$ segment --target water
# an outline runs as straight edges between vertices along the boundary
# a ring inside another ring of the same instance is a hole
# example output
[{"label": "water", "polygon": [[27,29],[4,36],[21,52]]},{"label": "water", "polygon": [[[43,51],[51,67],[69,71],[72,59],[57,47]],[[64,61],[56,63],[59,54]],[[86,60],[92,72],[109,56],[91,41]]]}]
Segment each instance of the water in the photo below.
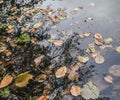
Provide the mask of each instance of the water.
[{"label": "water", "polygon": [[[60,38],[61,31],[63,30],[67,30],[80,33],[87,32],[91,32],[92,34],[96,33],[100,33],[102,34],[104,38],[110,37],[113,39],[112,46],[113,44],[113,49],[101,50],[102,54],[105,58],[105,63],[100,65],[96,64],[92,59],[89,63],[94,64],[95,66],[94,71],[95,69],[95,73],[94,75],[90,80],[98,86],[98,87],[101,91],[101,96],[106,96],[110,97],[111,100],[120,100],[118,99],[120,96],[120,79],[119,77],[115,77],[112,85],[104,81],[104,79],[103,79],[105,74],[109,74],[108,69],[113,65],[119,65],[120,63],[120,55],[117,53],[116,53],[114,49],[115,47],[120,45],[120,22],[120,15],[119,11],[120,7],[119,5],[120,1],[118,0],[76,0],[75,1],[71,0],[48,0],[43,2],[42,7],[46,8],[48,6],[55,9],[61,8],[65,8],[68,13],[69,17],[67,20],[61,21],[58,25],[57,23],[57,28],[50,30],[49,34],[53,34],[58,38]],[[90,38],[82,41],[81,46],[82,49],[86,48],[91,41],[92,38]],[[81,10],[76,13],[78,14],[73,15],[68,12],[79,6],[83,6],[84,8]],[[83,21],[87,18],[93,18],[93,20],[86,22]],[[114,88],[117,86],[118,86],[116,89]]]}]

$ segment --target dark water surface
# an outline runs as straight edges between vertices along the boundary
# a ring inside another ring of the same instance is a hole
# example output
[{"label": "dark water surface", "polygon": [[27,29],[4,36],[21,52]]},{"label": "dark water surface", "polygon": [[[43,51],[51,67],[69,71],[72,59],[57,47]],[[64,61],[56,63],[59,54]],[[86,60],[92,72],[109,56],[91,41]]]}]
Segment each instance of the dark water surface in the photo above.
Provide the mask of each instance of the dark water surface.
[{"label": "dark water surface", "polygon": [[[113,44],[113,48],[112,49],[108,49],[101,51],[103,52],[102,54],[105,58],[105,63],[100,65],[96,64],[95,64],[94,60],[92,60],[88,63],[96,65],[95,66],[94,70],[95,70],[94,76],[89,80],[92,80],[101,91],[101,96],[106,96],[110,97],[111,100],[120,100],[120,78],[114,78],[113,84],[110,84],[104,81],[104,75],[109,74],[108,69],[113,65],[119,65],[120,63],[120,55],[117,53],[116,53],[114,49],[115,47],[120,45],[120,14],[119,12],[120,8],[119,3],[120,5],[120,0],[47,0],[43,2],[42,7],[46,7],[45,8],[48,6],[55,9],[60,8],[65,8],[67,12],[69,12],[75,8],[79,6],[81,6],[85,7],[76,14],[75,15],[69,14],[68,13],[69,17],[67,20],[61,21],[58,25],[57,23],[57,28],[51,30],[50,33],[50,34],[54,34],[57,38],[61,38],[60,37],[59,31],[60,32],[63,30],[67,30],[80,33],[87,32],[91,32],[92,34],[96,33],[100,33],[102,34],[104,38],[110,37],[113,39],[112,46]],[[91,41],[91,39],[86,39],[81,42],[81,48],[86,48]],[[83,21],[87,18],[93,18],[93,20],[86,22]]]}]

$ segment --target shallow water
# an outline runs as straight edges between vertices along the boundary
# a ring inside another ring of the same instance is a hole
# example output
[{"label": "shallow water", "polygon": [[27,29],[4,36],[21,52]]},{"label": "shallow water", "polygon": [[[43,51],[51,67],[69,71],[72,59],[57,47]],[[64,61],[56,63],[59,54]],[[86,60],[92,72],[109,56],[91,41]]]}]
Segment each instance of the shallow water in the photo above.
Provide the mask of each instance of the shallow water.
[{"label": "shallow water", "polygon": [[[101,49],[102,54],[105,58],[105,63],[100,65],[96,64],[95,64],[94,60],[92,60],[88,63],[95,65],[94,70],[94,76],[89,79],[98,86],[101,91],[101,96],[106,96],[110,97],[111,100],[119,100],[118,98],[120,97],[120,85],[119,87],[120,82],[120,78],[114,78],[113,84],[110,84],[104,81],[104,75],[108,74],[109,73],[108,70],[112,65],[119,65],[120,63],[120,55],[114,51],[114,49],[115,47],[120,45],[120,27],[119,29],[120,23],[120,15],[119,11],[120,7],[119,5],[120,1],[118,0],[99,0],[101,1],[95,0],[74,0],[76,1],[70,0],[49,0],[43,2],[42,7],[47,8],[45,7],[50,7],[55,9],[60,8],[65,8],[67,12],[69,12],[75,8],[79,6],[82,6],[85,7],[81,10],[76,13],[78,14],[73,15],[69,13],[69,17],[67,20],[61,21],[58,25],[57,23],[57,28],[50,30],[49,34],[54,34],[58,39],[61,36],[59,32],[60,32],[63,30],[69,30],[69,34],[71,31],[79,33],[87,32],[91,32],[92,34],[96,33],[100,33],[102,34],[104,38],[111,37],[112,37],[113,41],[112,43],[113,47],[112,49],[102,50]],[[86,48],[91,41],[91,38],[81,41],[81,48]],[[93,20],[85,22],[83,21],[87,18],[93,18]],[[115,90],[115,86],[118,86],[119,88]]]}]

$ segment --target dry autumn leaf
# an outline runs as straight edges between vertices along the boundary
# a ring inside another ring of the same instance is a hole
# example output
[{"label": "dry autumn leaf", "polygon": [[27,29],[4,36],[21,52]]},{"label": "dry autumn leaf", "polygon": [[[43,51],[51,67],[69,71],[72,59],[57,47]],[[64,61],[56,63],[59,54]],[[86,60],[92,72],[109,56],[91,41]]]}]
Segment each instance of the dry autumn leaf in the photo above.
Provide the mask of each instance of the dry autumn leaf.
[{"label": "dry autumn leaf", "polygon": [[0,53],[4,52],[7,48],[5,44],[4,43],[0,43]]},{"label": "dry autumn leaf", "polygon": [[34,59],[35,67],[39,67],[38,66],[41,62],[44,57],[44,55],[40,55],[40,56]]},{"label": "dry autumn leaf", "polygon": [[47,78],[47,77],[45,74],[41,74],[37,76],[36,75],[35,80],[38,82],[42,82],[46,80]]},{"label": "dry autumn leaf", "polygon": [[52,19],[53,23],[54,21],[55,23],[60,21],[60,18],[58,16],[54,16]]},{"label": "dry autumn leaf", "polygon": [[73,85],[70,89],[70,93],[74,96],[79,96],[81,92],[81,88],[79,86]]},{"label": "dry autumn leaf", "polygon": [[84,56],[79,56],[81,55],[77,56],[77,58],[80,62],[85,63],[89,60],[89,58]]},{"label": "dry autumn leaf", "polygon": [[98,33],[95,33],[94,36],[95,39],[103,39],[102,35]]},{"label": "dry autumn leaf", "polygon": [[37,100],[48,100],[48,97],[46,96],[42,96],[44,95],[40,96]]},{"label": "dry autumn leaf", "polygon": [[113,78],[109,75],[108,75],[104,77],[104,80],[109,83],[113,83]]},{"label": "dry autumn leaf", "polygon": [[29,74],[29,72],[25,72],[20,74],[16,77],[15,84],[17,87],[24,87],[28,84],[30,79],[32,79],[33,75]]},{"label": "dry autumn leaf", "polygon": [[5,50],[4,52],[6,56],[10,56],[12,54],[9,50]]},{"label": "dry autumn leaf", "polygon": [[95,61],[97,64],[101,64],[105,62],[105,58],[103,56],[99,55],[95,57]]},{"label": "dry autumn leaf", "polygon": [[71,72],[72,71],[76,71],[82,66],[84,65],[79,62],[76,63],[73,63],[70,67]]},{"label": "dry autumn leaf", "polygon": [[0,88],[6,87],[7,86],[12,82],[13,78],[11,75],[6,75],[2,80],[0,83]]},{"label": "dry autumn leaf", "polygon": [[56,72],[55,74],[56,78],[60,78],[64,77],[67,71],[67,70],[66,66],[62,66],[64,67],[59,68]]},{"label": "dry autumn leaf", "polygon": [[69,79],[73,81],[76,80],[74,81],[78,81],[79,75],[77,72],[71,71],[68,76],[68,80]]},{"label": "dry autumn leaf", "polygon": [[39,22],[35,24],[34,23],[33,28],[37,28],[36,29],[42,26],[44,24],[41,22]]}]

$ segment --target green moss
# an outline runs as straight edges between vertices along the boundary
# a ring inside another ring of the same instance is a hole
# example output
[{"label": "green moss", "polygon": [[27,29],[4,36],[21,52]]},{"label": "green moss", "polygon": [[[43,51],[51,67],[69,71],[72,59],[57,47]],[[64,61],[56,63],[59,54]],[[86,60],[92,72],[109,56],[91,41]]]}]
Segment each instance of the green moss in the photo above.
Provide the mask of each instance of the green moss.
[{"label": "green moss", "polygon": [[0,29],[6,29],[9,25],[9,23],[1,23],[0,25]]},{"label": "green moss", "polygon": [[9,88],[4,88],[4,89],[0,91],[0,96],[3,98],[8,98],[6,97],[10,96],[10,92]]}]

